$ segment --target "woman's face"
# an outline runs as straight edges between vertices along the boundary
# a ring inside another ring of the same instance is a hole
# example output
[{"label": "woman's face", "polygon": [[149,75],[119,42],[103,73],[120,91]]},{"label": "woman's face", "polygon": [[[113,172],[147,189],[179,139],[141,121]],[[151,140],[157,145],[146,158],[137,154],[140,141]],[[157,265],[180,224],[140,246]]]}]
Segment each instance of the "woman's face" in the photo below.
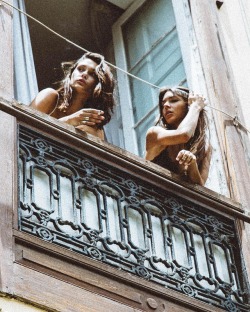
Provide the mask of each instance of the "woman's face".
[{"label": "woman's face", "polygon": [[184,101],[182,97],[179,96],[174,94],[173,92],[169,90],[165,93],[161,104],[162,106],[162,115],[168,125],[175,129],[177,128],[186,115],[188,110],[188,106],[186,102]]},{"label": "woman's face", "polygon": [[92,60],[88,58],[84,59],[78,63],[76,67],[72,73],[70,82],[72,89],[80,93],[83,93],[89,95],[87,96],[92,96],[95,87],[98,81],[95,70],[97,63]]}]

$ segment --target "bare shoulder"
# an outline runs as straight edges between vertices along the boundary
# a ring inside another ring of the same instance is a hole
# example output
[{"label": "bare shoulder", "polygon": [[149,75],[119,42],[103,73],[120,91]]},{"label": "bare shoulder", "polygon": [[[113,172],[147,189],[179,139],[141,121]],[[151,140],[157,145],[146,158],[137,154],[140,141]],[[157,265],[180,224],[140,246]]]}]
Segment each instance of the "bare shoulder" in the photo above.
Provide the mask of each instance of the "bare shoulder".
[{"label": "bare shoulder", "polygon": [[58,93],[55,89],[51,88],[46,88],[42,90],[39,92],[45,94],[49,95],[54,94],[52,95],[57,95]]},{"label": "bare shoulder", "polygon": [[147,130],[146,137],[148,137],[156,135],[161,132],[165,132],[166,130],[160,126],[153,126],[151,127]]},{"label": "bare shoulder", "polygon": [[40,91],[35,98],[31,103],[30,106],[40,111],[48,114],[49,113],[54,109],[57,103],[58,97],[58,92],[52,88],[47,88]]},{"label": "bare shoulder", "polygon": [[35,100],[52,99],[57,99],[58,95],[58,93],[55,89],[51,88],[47,88],[42,90],[37,94],[36,98],[32,101],[32,104]]},{"label": "bare shoulder", "polygon": [[160,126],[154,126],[149,128],[146,134],[146,143],[148,146],[152,144],[155,145],[155,144],[160,145],[169,145],[164,143],[166,142],[160,142],[161,137],[162,138],[164,138],[168,135],[168,131],[162,127]]},{"label": "bare shoulder", "polygon": [[146,135],[146,149],[149,150],[147,149],[151,148],[152,143],[155,142],[156,135],[157,133],[157,129],[155,129],[159,127],[156,126],[152,126],[154,127],[151,127],[147,130]]},{"label": "bare shoulder", "polygon": [[155,126],[154,126],[152,127],[151,127],[147,130],[146,135],[146,137],[153,134],[155,129],[154,130]]},{"label": "bare shoulder", "polygon": [[165,130],[161,128],[163,127],[156,126],[152,126],[154,127],[149,128],[146,134],[146,152],[145,157],[147,160],[151,160],[155,158],[165,147],[164,145],[158,144],[157,139],[158,134],[163,130],[163,131]]}]

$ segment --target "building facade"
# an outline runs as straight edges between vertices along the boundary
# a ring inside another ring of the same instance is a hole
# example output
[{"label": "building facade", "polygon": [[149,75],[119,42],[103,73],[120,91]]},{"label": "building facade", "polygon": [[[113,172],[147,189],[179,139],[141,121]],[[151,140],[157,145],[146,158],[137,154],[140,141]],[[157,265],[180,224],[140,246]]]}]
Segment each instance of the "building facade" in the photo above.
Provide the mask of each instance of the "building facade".
[{"label": "building facade", "polygon": [[[15,16],[17,7],[28,11],[29,2],[1,1],[0,12],[1,19],[0,64],[2,75],[0,80],[1,152],[0,160],[2,171],[1,196],[1,258],[0,262],[1,292],[0,308],[4,311],[118,311],[249,311],[249,292],[250,256],[248,250],[250,229],[249,190],[249,141],[248,100],[250,40],[250,8],[247,0],[231,1],[180,0],[86,1],[86,15],[91,15],[92,35],[108,16],[113,16],[102,53],[113,64],[117,82],[118,106],[115,117],[106,130],[107,143],[86,134],[83,138],[72,128],[26,106],[39,87],[35,78],[36,57],[34,62],[31,49],[35,52],[36,43],[32,39],[32,27],[20,12]],[[143,159],[145,131],[157,116],[156,102],[158,87],[165,85],[186,85],[204,94],[210,103],[208,108],[213,156],[207,187],[186,184],[173,174]],[[104,36],[101,31],[95,40],[99,42]]]}]

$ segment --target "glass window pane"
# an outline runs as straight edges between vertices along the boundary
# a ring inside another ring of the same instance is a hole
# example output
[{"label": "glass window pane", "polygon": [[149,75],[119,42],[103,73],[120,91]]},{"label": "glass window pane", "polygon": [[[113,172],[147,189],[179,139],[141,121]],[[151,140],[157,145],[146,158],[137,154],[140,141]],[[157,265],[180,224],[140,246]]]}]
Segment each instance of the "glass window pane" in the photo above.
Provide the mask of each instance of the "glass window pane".
[{"label": "glass window pane", "polygon": [[[132,74],[141,78],[159,87],[166,85],[172,85],[185,84],[186,80],[185,70],[183,64],[172,4],[172,0],[155,0],[153,1],[148,1],[124,24],[122,28],[126,52],[126,59],[128,67],[128,71]],[[147,129],[152,126],[159,111],[152,109],[156,104],[159,90],[130,76],[130,88],[133,108],[134,126],[136,132],[139,151],[139,155],[143,156],[145,145],[145,137]],[[148,116],[149,112],[153,113]]]}]

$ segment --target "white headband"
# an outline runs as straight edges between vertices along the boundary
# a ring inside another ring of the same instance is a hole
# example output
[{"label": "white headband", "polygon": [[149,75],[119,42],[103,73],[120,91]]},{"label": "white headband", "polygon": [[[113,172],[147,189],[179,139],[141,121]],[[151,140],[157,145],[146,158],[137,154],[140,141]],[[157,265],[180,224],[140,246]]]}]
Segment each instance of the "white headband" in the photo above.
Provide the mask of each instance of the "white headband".
[{"label": "white headband", "polygon": [[183,90],[181,90],[177,88],[174,88],[170,90],[172,91],[172,92],[187,99],[188,99],[189,96],[188,92],[187,92]]}]

